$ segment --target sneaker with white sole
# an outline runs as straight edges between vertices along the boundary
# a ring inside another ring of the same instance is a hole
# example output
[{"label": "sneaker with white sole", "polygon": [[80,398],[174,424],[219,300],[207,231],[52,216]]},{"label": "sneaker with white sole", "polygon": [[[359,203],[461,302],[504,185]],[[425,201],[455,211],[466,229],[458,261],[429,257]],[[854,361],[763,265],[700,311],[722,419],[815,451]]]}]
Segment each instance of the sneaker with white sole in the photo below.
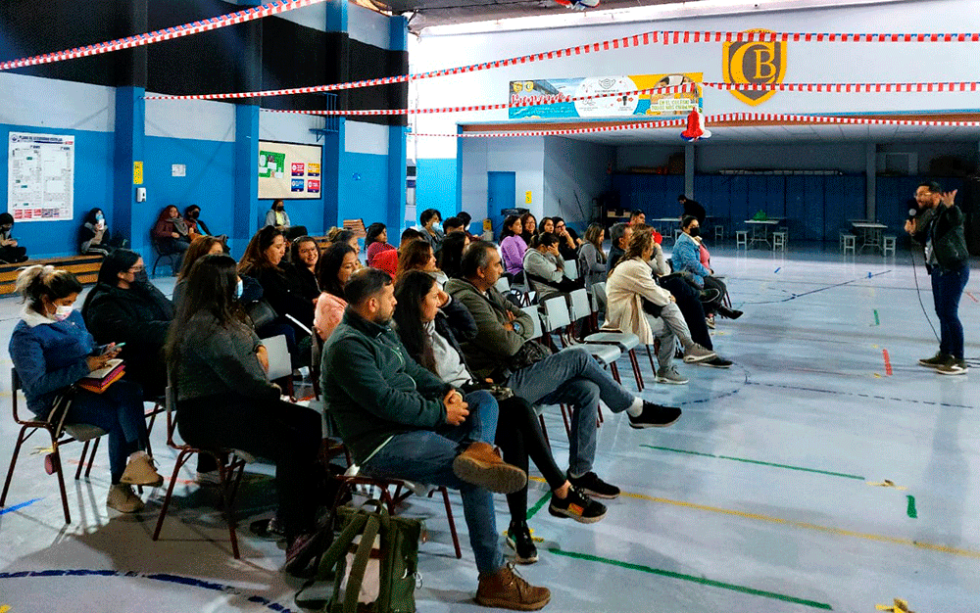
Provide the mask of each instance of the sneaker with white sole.
[{"label": "sneaker with white sole", "polygon": [[644,401],[642,411],[640,415],[635,417],[632,415],[627,414],[628,420],[631,428],[640,429],[655,427],[668,427],[677,421],[680,417],[682,413],[681,409],[677,407],[664,406],[646,401]]},{"label": "sneaker with white sole", "polygon": [[581,491],[593,498],[612,499],[618,498],[621,492],[620,488],[605,482],[598,477],[595,472],[589,472],[579,477],[574,477],[568,474],[567,478],[571,485]]},{"label": "sneaker with white sole", "polygon": [[933,357],[920,359],[918,361],[919,365],[931,368],[937,368],[945,364],[952,356],[948,354],[944,354],[941,352],[937,352]]},{"label": "sneaker with white sole", "polygon": [[944,363],[935,367],[936,373],[943,375],[964,375],[968,373],[969,369],[964,360],[951,357]]},{"label": "sneaker with white sole", "polygon": [[140,498],[134,493],[131,486],[127,484],[120,483],[111,485],[107,498],[107,506],[120,512],[125,513],[132,513],[140,511],[144,508],[144,504]]},{"label": "sneaker with white sole", "polygon": [[710,360],[704,361],[696,364],[700,366],[705,366],[722,369],[726,369],[731,367],[733,363],[729,360],[717,356]]},{"label": "sneaker with white sole", "polygon": [[718,356],[714,351],[708,349],[697,343],[694,343],[684,350],[683,361],[686,363],[696,363],[710,360]]},{"label": "sneaker with white sole", "polygon": [[519,564],[532,564],[538,561],[538,555],[536,547],[531,536],[529,528],[526,521],[523,521],[518,524],[512,521],[507,531],[506,542],[510,548],[515,551],[515,562]]},{"label": "sneaker with white sole", "polygon": [[672,365],[665,367],[661,367],[657,372],[655,381],[658,383],[680,385],[687,384],[689,380],[680,374],[674,366]]},{"label": "sneaker with white sole", "polygon": [[593,500],[584,492],[572,485],[564,499],[559,498],[553,494],[549,505],[549,513],[556,517],[569,517],[580,523],[595,523],[603,519],[606,514],[606,507],[600,503]]}]

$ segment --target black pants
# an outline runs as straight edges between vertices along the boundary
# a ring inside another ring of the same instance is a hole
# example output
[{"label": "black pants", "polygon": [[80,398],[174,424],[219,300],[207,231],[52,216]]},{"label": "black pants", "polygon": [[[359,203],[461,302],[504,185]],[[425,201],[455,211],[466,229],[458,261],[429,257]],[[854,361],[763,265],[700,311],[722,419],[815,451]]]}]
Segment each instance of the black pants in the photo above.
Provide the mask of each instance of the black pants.
[{"label": "black pants", "polygon": [[[495,442],[501,448],[505,461],[527,472],[529,465],[529,458],[533,460],[552,490],[559,488],[565,483],[566,477],[557,465],[541,430],[539,422],[530,403],[516,396],[499,403],[499,417]],[[507,501],[512,521],[525,521],[527,509],[527,486],[507,496]]]},{"label": "black pants", "polygon": [[690,331],[692,340],[710,350],[713,348],[705,318],[705,311],[700,299],[700,292],[693,287],[687,282],[677,276],[661,281],[661,286],[666,289],[674,296],[676,303],[684,318]]},{"label": "black pants", "polygon": [[181,435],[188,444],[205,449],[238,449],[276,462],[276,484],[279,501],[279,517],[284,526],[288,542],[298,535],[309,532],[314,528],[316,499],[311,492],[315,482],[317,457],[321,436],[320,416],[314,410],[280,401],[260,402],[240,396],[201,398],[178,403],[178,427]]},{"label": "black pants", "polygon": [[18,263],[26,260],[26,248],[18,246],[2,246],[0,249],[0,260],[9,263]]},{"label": "black pants", "polygon": [[712,276],[704,276],[704,289],[717,289],[719,292],[719,296],[717,300],[704,306],[707,312],[717,312],[718,308],[723,305],[724,299],[727,294],[727,286],[723,281]]}]

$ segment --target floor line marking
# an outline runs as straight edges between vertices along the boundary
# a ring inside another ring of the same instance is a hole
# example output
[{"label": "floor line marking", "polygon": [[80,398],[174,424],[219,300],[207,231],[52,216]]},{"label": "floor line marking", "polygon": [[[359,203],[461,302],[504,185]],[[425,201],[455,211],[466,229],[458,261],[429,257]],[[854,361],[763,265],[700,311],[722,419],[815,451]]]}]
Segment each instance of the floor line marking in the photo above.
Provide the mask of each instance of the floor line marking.
[{"label": "floor line marking", "polygon": [[880,324],[879,316],[878,311],[876,308],[873,312],[874,312],[874,317],[875,321],[874,326],[879,326]]},{"label": "floor line marking", "polygon": [[717,455],[687,450],[642,444],[641,447],[657,450],[721,459],[787,469],[840,477],[864,481],[866,477],[849,474],[782,464],[750,459],[721,455]]},{"label": "floor line marking", "polygon": [[526,516],[526,520],[531,520],[541,509],[545,504],[551,498],[552,492],[548,491],[527,511]]},{"label": "floor line marking", "polygon": [[886,374],[888,376],[892,376],[893,372],[892,367],[887,349],[882,350]]},{"label": "floor line marking", "polygon": [[918,517],[914,495],[907,495],[907,501],[908,499],[907,508],[907,513],[908,517],[912,518],[916,518]]},{"label": "floor line marking", "polygon": [[842,396],[850,396],[878,400],[887,400],[899,402],[907,404],[918,404],[930,406],[937,406],[950,408],[971,409],[977,408],[973,406],[930,401],[918,400],[905,398],[891,397],[861,393],[822,389],[818,388],[765,383],[750,381],[746,381],[745,385],[759,386],[773,388],[794,390]]},{"label": "floor line marking", "polygon": [[36,498],[8,507],[4,508],[0,508],[0,515],[1,515],[16,511],[26,507],[42,499],[40,498]]},{"label": "floor line marking", "polygon": [[975,302],[980,302],[971,292],[967,291],[966,294]]},{"label": "floor line marking", "polygon": [[787,519],[682,501],[680,501],[634,493],[623,492],[621,496],[674,506],[734,516],[831,534],[885,543],[907,546],[954,555],[980,559],[980,551],[969,550],[904,538],[860,532]]},{"label": "floor line marking", "polygon": [[660,569],[653,568],[649,566],[610,559],[588,554],[566,551],[555,547],[547,549],[552,553],[572,558],[606,564],[668,578],[683,580],[707,586],[730,590],[746,594],[803,605],[824,610],[834,610],[830,604],[805,599],[753,588]]}]

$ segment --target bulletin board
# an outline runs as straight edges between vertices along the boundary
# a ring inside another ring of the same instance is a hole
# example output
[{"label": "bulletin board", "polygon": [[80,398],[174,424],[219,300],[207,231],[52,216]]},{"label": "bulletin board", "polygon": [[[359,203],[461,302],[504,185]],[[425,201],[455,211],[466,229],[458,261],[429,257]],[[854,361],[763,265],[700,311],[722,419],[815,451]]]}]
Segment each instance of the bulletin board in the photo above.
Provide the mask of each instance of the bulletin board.
[{"label": "bulletin board", "polygon": [[75,137],[70,135],[59,135],[11,132],[9,136],[8,157],[8,211],[17,222],[71,220],[73,216],[73,201]]},{"label": "bulletin board", "polygon": [[259,140],[258,195],[259,199],[319,199],[321,195],[322,167],[322,146]]}]

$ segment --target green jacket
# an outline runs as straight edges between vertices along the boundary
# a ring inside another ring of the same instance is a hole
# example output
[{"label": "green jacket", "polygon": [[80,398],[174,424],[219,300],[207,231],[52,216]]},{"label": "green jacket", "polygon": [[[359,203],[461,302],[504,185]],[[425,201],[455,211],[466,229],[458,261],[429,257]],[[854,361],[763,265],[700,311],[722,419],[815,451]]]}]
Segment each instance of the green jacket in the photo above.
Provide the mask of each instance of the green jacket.
[{"label": "green jacket", "polygon": [[[468,365],[475,375],[482,378],[505,366],[520,349],[524,343],[532,337],[534,332],[533,321],[529,315],[503,297],[496,288],[490,288],[485,296],[466,279],[451,279],[445,286],[445,290],[466,307],[472,315],[479,330],[475,339],[462,343],[462,348]],[[511,331],[503,328],[508,322],[507,311],[514,314],[515,331]]]},{"label": "green jacket", "polygon": [[343,439],[357,463],[362,463],[393,435],[423,429],[433,429],[446,424],[446,411],[442,399],[451,387],[410,358],[398,337],[390,328],[366,320],[348,308],[342,321],[331,335],[322,353],[320,381],[327,412],[333,417]]}]

